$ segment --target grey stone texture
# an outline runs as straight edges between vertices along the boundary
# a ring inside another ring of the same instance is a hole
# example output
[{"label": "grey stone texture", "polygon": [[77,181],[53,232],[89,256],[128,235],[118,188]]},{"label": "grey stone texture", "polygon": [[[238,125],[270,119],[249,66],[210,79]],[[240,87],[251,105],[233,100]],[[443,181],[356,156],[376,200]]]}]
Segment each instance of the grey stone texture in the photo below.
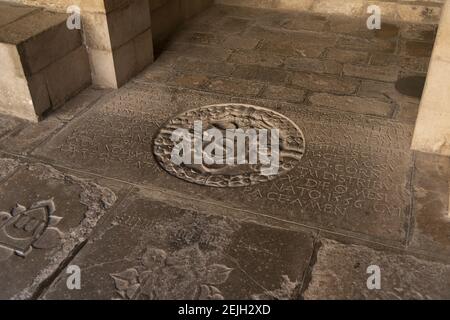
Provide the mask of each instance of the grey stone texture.
[{"label": "grey stone texture", "polygon": [[[19,256],[24,249],[9,239],[0,240],[2,270],[14,270],[19,279],[1,271],[0,278],[10,284],[0,295],[5,298],[68,299],[261,299],[426,299],[449,298],[448,286],[450,279],[449,202],[450,159],[409,150],[420,99],[402,95],[394,88],[398,77],[426,72],[427,56],[418,57],[414,51],[403,50],[402,44],[409,41],[433,42],[434,29],[415,24],[392,23],[382,32],[364,32],[360,19],[339,19],[328,14],[303,14],[308,23],[295,22],[296,12],[215,5],[187,22],[184,28],[168,39],[165,49],[151,66],[117,91],[87,89],[41,123],[31,124],[6,116],[0,116],[0,167],[0,218],[10,221],[17,202],[29,212],[35,203],[46,200],[53,199],[61,237],[32,238],[29,255]],[[303,131],[307,151],[295,168],[271,181],[241,188],[215,188],[187,182],[170,175],[159,166],[153,154],[153,140],[161,128],[178,114],[205,106],[226,103],[248,104],[270,109],[287,117]],[[67,264],[79,265],[82,272],[82,290],[67,290]],[[381,290],[367,290],[367,268],[374,264],[381,268]],[[70,239],[69,246],[41,248],[55,239]],[[19,227],[27,226],[29,222],[20,220]]]}]

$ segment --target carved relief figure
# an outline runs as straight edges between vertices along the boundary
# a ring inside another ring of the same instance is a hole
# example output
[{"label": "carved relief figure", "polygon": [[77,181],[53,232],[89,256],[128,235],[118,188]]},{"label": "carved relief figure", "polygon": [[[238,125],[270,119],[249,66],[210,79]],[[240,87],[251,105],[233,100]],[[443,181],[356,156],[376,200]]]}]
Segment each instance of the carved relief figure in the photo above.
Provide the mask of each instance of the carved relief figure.
[{"label": "carved relief figure", "polygon": [[123,299],[150,299],[154,300],[185,299],[196,299],[207,300],[211,299],[220,300],[224,299],[222,292],[215,286],[225,283],[233,269],[221,264],[209,264],[206,257],[199,248],[197,244],[171,253],[161,249],[150,246],[147,247],[139,266],[134,267],[117,274],[110,274],[114,281],[117,292]]}]

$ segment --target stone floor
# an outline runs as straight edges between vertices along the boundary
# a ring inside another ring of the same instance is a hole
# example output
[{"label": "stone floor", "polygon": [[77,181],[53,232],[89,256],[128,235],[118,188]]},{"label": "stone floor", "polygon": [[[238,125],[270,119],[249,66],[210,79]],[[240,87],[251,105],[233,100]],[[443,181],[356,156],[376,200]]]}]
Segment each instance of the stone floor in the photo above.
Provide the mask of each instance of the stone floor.
[{"label": "stone floor", "polygon": [[[409,151],[419,99],[402,95],[394,87],[398,78],[425,75],[436,29],[432,26],[384,24],[380,31],[366,30],[364,21],[340,17],[329,17],[223,6],[215,6],[191,21],[167,43],[166,48],[153,65],[119,91],[87,90],[39,124],[30,124],[4,116],[0,116],[0,220],[3,225],[0,236],[0,298],[7,299],[319,299],[425,299],[450,298],[450,232],[449,199],[450,159]],[[242,188],[213,188],[186,182],[168,174],[154,161],[152,142],[159,127],[180,112],[207,105],[224,103],[244,103],[273,109],[293,120],[303,132],[306,140],[306,153],[297,168],[272,181]],[[81,290],[69,290],[67,268],[73,264],[81,268]],[[368,290],[369,266],[379,266],[381,273],[381,290]],[[35,222],[44,216],[46,221],[38,233]]]}]

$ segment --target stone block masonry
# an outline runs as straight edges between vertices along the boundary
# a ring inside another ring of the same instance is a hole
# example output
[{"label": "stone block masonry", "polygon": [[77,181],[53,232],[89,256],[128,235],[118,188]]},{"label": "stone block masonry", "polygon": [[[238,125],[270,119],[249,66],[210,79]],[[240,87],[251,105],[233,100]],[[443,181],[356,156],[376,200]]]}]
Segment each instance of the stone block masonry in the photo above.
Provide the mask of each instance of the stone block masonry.
[{"label": "stone block masonry", "polygon": [[39,120],[43,113],[50,109],[59,107],[66,101],[91,83],[91,78],[87,53],[82,43],[82,38],[79,30],[69,30],[66,26],[67,14],[49,12],[33,7],[27,7],[0,3],[0,67],[2,71],[0,78],[0,112],[33,121]]}]

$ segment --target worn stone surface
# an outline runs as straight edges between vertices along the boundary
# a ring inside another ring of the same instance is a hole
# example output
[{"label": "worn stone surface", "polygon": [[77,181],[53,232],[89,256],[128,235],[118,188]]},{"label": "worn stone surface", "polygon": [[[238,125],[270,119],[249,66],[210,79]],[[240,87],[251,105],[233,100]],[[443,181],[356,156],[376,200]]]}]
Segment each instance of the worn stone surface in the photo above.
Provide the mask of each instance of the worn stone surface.
[{"label": "worn stone surface", "polygon": [[[344,228],[350,231],[366,233],[401,242],[405,240],[404,226],[409,204],[406,192],[412,164],[408,149],[411,136],[411,127],[364,117],[303,109],[289,112],[283,110],[294,110],[296,106],[261,100],[248,101],[253,105],[278,109],[296,123],[305,135],[307,150],[302,163],[286,176],[254,188],[238,191],[206,189],[187,183],[187,188],[160,170],[152,155],[152,140],[159,126],[181,110],[222,102],[229,97],[157,87],[148,90],[147,85],[128,87],[84,115],[35,152],[38,156],[52,159],[70,166],[147,185],[157,185],[177,190],[181,189],[192,195],[221,200],[227,198],[229,205],[263,212],[277,217],[294,221],[309,221],[316,225]],[[390,225],[389,231],[383,228],[383,224]],[[343,143],[342,136],[349,142]]]},{"label": "worn stone surface", "polygon": [[[355,245],[346,245],[335,242],[325,241],[320,248],[317,255],[317,260],[313,269],[311,282],[304,294],[304,299],[328,299],[332,300],[343,299],[373,300],[378,299],[411,299],[415,300],[442,299],[450,299],[450,294],[447,289],[450,284],[450,265],[437,262],[428,262],[406,254],[398,254],[374,250],[366,247]],[[368,266],[379,266],[381,273],[381,290],[368,290],[367,281],[370,274],[366,273]]]},{"label": "worn stone surface", "polygon": [[446,157],[421,153],[417,153],[415,161],[415,171],[413,183],[414,200],[413,205],[413,222],[409,247],[425,252],[430,251],[447,259],[450,255],[450,206],[449,199],[450,182],[449,178],[450,170],[450,160]]},{"label": "worn stone surface", "polygon": [[355,93],[359,85],[359,80],[351,78],[317,74],[313,73],[296,73],[292,75],[292,84],[299,87],[313,91],[337,93],[340,94],[351,94]]},{"label": "worn stone surface", "polygon": [[[109,189],[80,178],[60,172],[48,166],[39,164],[16,164],[11,165],[21,168],[0,185],[1,220],[0,251],[0,263],[2,271],[0,275],[2,286],[0,293],[2,299],[14,298],[18,299],[29,298],[40,291],[40,286],[56,272],[60,264],[79,246],[86,240],[92,229],[99,220],[116,201],[116,195]],[[13,160],[2,160],[3,164],[7,161]]]},{"label": "worn stone surface", "polygon": [[180,203],[172,201],[169,194],[144,190],[135,190],[129,198],[116,209],[114,215],[107,220],[101,229],[80,253],[73,262],[83,268],[84,290],[69,291],[65,285],[64,273],[44,295],[45,299],[119,299],[131,300],[152,299],[198,299],[202,300],[217,299],[257,299],[261,298],[282,299],[293,299],[301,283],[313,250],[313,238],[307,234],[272,228],[217,215],[217,209],[186,201],[179,207]]},{"label": "worn stone surface", "polygon": [[[433,43],[432,27],[389,23],[383,31],[364,30],[364,19],[337,18],[326,15],[300,15],[285,11],[223,6],[214,6],[186,23],[153,65],[124,87],[114,92],[90,90],[49,116],[48,120],[34,126],[1,116],[0,149],[15,154],[21,153],[23,162],[32,158],[69,171],[81,181],[94,178],[96,186],[108,186],[120,200],[121,207],[108,214],[90,235],[88,244],[62,264],[55,262],[62,270],[67,263],[79,264],[82,269],[82,291],[68,291],[65,283],[67,275],[63,272],[21,294],[33,278],[23,277],[8,294],[17,297],[103,299],[194,298],[277,299],[353,297],[447,298],[447,265],[450,261],[448,238],[448,162],[409,151],[419,100],[396,91],[391,71],[399,72],[400,77],[425,74],[429,57],[402,50],[402,44],[411,41]],[[201,186],[171,176],[160,167],[153,154],[154,138],[164,125],[178,114],[208,105],[233,103],[252,105],[275,111],[292,121],[304,133],[306,152],[292,170],[271,181],[240,188],[220,188]],[[18,166],[16,160],[0,161],[0,192],[6,182],[10,188],[3,195],[15,203],[0,209],[8,219],[10,209],[18,202],[28,208],[35,200],[30,196],[56,193],[55,201],[62,201],[67,223],[79,223],[86,206],[80,203],[81,186],[68,186],[72,178],[34,182],[35,178],[26,179],[28,166]],[[374,260],[386,267],[386,293],[366,292],[366,264]],[[124,47],[124,57],[138,48],[131,41]],[[19,177],[25,201],[21,203],[11,193],[18,194]],[[343,74],[343,65],[357,66],[351,74]],[[34,248],[31,254],[38,254],[42,249]],[[69,211],[65,206],[84,209]],[[180,281],[172,282],[173,276],[180,276]],[[331,244],[326,238],[340,242]],[[440,275],[445,281],[436,283]]]},{"label": "worn stone surface", "polygon": [[252,0],[217,0],[216,3],[222,4],[226,5],[268,9],[286,9],[295,12],[300,12],[341,15],[354,18],[357,17],[367,17],[366,9],[370,5],[376,5],[380,7],[386,20],[402,21],[412,23],[427,23],[436,24],[439,20],[441,11],[444,1],[440,0],[414,1],[392,0],[383,0],[379,1],[369,0],[266,0],[262,1]]},{"label": "worn stone surface", "polygon": [[344,75],[353,77],[360,78],[375,80],[390,82],[395,82],[398,77],[398,68],[392,66],[386,67],[379,67],[351,65],[344,65],[343,71]]},{"label": "worn stone surface", "polygon": [[354,97],[356,96],[341,96],[324,93],[314,94],[308,100],[314,105],[323,106],[338,109],[336,110],[349,111],[360,113],[388,117],[392,114],[392,105],[383,101],[375,100],[377,99]]},{"label": "worn stone surface", "polygon": [[0,148],[5,151],[14,152],[20,154],[26,154],[31,151],[48,138],[55,132],[62,127],[64,123],[56,118],[52,117],[44,120],[39,123],[22,126],[13,131],[0,140]]}]

